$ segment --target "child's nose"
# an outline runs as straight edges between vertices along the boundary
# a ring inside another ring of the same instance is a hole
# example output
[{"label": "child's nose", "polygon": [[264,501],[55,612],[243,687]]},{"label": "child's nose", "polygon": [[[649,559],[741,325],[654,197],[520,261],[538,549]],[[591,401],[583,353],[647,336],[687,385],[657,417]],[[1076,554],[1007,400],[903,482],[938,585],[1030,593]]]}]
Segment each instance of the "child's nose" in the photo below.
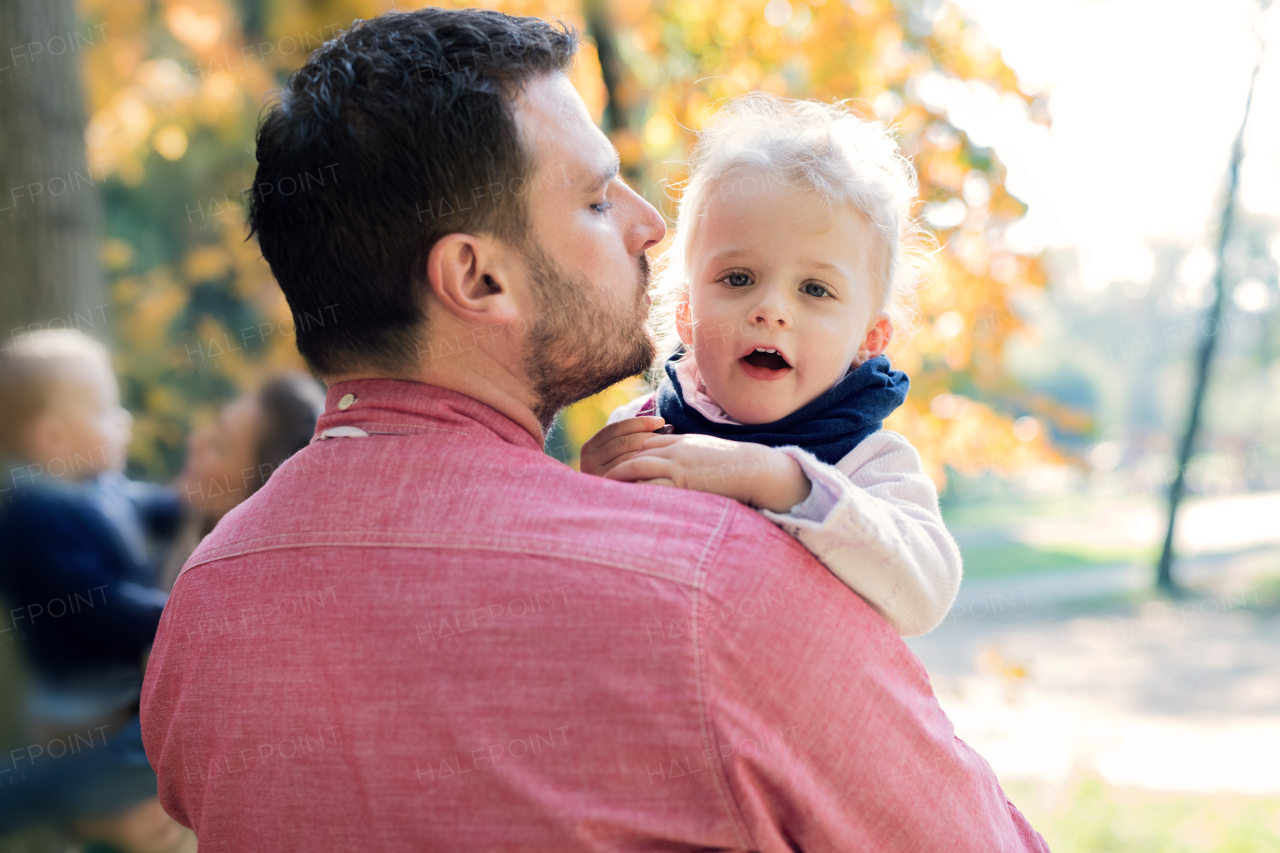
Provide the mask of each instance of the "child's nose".
[{"label": "child's nose", "polygon": [[759,302],[751,312],[752,323],[769,328],[776,327],[786,327],[789,323],[789,318],[785,306],[775,297],[766,297]]}]

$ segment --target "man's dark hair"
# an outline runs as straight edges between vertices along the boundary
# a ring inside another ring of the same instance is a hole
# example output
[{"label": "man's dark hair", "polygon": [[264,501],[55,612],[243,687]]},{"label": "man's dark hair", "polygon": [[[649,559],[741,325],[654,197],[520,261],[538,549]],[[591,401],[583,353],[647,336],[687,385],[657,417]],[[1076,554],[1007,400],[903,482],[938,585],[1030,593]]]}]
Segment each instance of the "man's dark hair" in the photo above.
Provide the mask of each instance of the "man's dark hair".
[{"label": "man's dark hair", "polygon": [[527,226],[524,191],[534,166],[519,139],[512,103],[521,86],[531,79],[570,68],[578,45],[575,31],[532,17],[514,17],[494,11],[426,9],[355,22],[349,30],[319,48],[290,80],[256,134],[258,167],[249,202],[251,227],[293,313],[299,352],[321,376],[367,367],[397,373],[418,360],[417,335],[424,320],[425,258],[436,241],[450,232],[487,233],[520,243]]}]

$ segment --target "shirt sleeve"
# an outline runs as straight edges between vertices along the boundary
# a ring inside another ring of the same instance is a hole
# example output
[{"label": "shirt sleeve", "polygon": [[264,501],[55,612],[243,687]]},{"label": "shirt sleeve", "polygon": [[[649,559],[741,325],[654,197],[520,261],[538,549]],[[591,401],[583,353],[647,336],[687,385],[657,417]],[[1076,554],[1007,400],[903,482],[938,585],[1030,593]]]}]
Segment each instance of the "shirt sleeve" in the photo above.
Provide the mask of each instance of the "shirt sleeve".
[{"label": "shirt sleeve", "polygon": [[792,535],[849,587],[863,596],[903,637],[928,633],[944,619],[959,591],[962,569],[960,550],[942,520],[935,487],[924,471],[918,453],[905,437],[882,430],[868,437],[834,467],[795,447],[779,448],[798,461],[812,485],[810,496],[787,513],[759,511]]},{"label": "shirt sleeve", "polygon": [[1049,850],[1043,840],[1007,799],[988,763],[959,738],[934,696],[925,669],[887,623],[829,573],[782,537],[756,535],[749,515],[729,529],[709,567],[702,624],[706,633],[707,765],[719,765],[726,803],[739,822],[741,849],[825,851],[938,851],[982,853]]}]

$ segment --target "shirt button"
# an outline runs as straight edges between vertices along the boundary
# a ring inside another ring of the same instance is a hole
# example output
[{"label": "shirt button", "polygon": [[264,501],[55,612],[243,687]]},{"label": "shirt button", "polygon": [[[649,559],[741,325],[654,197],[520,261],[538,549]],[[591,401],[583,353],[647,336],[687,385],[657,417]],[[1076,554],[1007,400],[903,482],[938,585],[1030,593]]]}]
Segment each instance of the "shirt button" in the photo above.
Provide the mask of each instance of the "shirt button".
[{"label": "shirt button", "polygon": [[338,408],[341,410],[346,410],[356,401],[356,397],[352,394],[348,393],[341,398],[338,404]]}]

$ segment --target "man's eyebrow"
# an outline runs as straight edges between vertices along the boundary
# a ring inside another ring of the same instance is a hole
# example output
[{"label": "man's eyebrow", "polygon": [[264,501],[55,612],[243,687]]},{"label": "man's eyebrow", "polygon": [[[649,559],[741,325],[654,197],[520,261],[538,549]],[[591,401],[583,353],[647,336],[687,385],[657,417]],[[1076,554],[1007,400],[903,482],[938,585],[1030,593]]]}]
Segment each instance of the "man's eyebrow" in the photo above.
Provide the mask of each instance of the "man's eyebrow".
[{"label": "man's eyebrow", "polygon": [[608,166],[593,175],[585,188],[587,192],[596,192],[603,188],[613,181],[618,175],[620,171],[620,157],[616,149]]}]

